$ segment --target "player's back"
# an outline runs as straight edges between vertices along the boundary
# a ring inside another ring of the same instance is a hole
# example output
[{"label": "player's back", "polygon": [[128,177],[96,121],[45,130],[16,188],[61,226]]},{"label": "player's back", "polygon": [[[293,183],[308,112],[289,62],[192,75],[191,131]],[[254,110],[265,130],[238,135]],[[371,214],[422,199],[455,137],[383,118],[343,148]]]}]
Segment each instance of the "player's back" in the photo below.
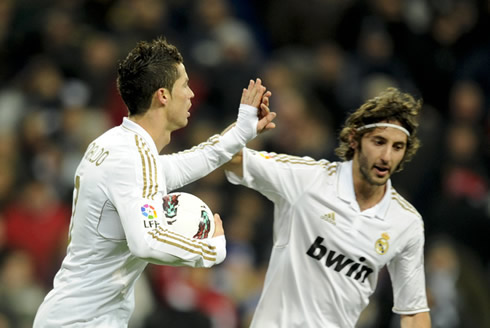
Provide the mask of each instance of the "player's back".
[{"label": "player's back", "polygon": [[[133,307],[133,293],[134,283],[144,269],[147,263],[131,255],[127,243],[118,213],[110,199],[109,189],[114,180],[126,178],[120,175],[120,165],[131,167],[137,153],[129,139],[135,135],[120,126],[106,132],[90,144],[75,173],[74,184],[72,216],[70,227],[70,238],[66,256],[54,281],[54,288],[47,296],[36,321],[43,324],[39,327],[64,326],[91,317],[104,316],[107,312],[111,312],[125,323]],[[53,313],[63,313],[62,317],[50,315]],[[134,174],[134,169],[127,174]],[[112,326],[118,326],[116,321]],[[118,170],[113,169],[118,166]]]}]

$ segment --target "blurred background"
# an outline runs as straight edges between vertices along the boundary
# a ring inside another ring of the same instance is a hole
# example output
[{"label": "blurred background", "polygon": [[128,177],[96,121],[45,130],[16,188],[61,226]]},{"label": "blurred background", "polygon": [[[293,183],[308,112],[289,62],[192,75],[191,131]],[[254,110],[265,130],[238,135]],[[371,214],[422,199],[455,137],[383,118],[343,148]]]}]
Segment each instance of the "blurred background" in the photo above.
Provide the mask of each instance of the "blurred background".
[{"label": "blurred background", "polygon": [[[487,242],[490,231],[490,194],[489,190],[490,146],[490,0],[96,0],[0,0],[0,327],[30,327],[38,306],[52,285],[52,280],[64,256],[71,209],[73,174],[89,142],[109,128],[120,124],[127,112],[115,89],[116,65],[138,41],[164,36],[181,50],[195,96],[188,128],[175,132],[166,153],[186,149],[219,132],[235,120],[241,92],[250,79],[260,77],[272,92],[271,109],[277,112],[277,129],[254,140],[250,148],[335,160],[336,136],[347,114],[388,86],[395,86],[424,100],[420,131],[423,146],[414,160],[393,178],[396,189],[417,208],[425,220],[427,284],[433,327],[490,327],[490,249]],[[136,308],[130,328],[177,327],[247,328],[261,290],[272,242],[272,204],[258,193],[227,183],[220,169],[184,189],[204,199],[223,219],[228,242],[227,261],[212,269],[196,269],[149,266],[136,287]],[[389,276],[383,270],[376,291],[358,323],[359,328],[398,327],[398,316],[391,313],[392,299]]]}]

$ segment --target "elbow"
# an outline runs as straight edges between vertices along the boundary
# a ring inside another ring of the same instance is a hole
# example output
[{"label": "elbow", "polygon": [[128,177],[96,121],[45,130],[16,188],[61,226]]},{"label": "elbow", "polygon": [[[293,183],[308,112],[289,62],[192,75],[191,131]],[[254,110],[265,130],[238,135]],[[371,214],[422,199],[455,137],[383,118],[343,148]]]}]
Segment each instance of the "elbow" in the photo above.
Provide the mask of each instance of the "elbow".
[{"label": "elbow", "polygon": [[144,260],[148,261],[148,259],[152,257],[151,254],[152,252],[149,246],[143,240],[140,242],[129,242],[128,240],[128,247],[131,254],[135,257]]}]

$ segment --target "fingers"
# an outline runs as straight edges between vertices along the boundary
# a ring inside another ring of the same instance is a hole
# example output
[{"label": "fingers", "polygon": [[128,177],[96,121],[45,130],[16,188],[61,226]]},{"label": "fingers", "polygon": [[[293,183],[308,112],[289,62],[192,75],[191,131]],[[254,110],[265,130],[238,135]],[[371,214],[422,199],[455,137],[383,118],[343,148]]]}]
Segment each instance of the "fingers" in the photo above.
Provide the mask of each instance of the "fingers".
[{"label": "fingers", "polygon": [[264,131],[274,129],[276,126],[276,124],[272,122],[276,117],[276,113],[270,111],[269,106],[270,100],[269,100],[272,95],[271,91],[266,90],[266,87],[262,85],[262,82],[260,78],[258,78],[254,81],[250,80],[247,88],[243,89],[241,101],[241,104],[246,104],[258,108],[258,114],[259,121],[257,125],[257,132],[260,133]]},{"label": "fingers", "polygon": [[271,122],[275,119],[277,113],[273,112],[268,112],[267,115],[266,115],[260,119],[257,125],[257,132],[260,133],[269,130],[273,129],[276,127],[275,123]]},{"label": "fingers", "polygon": [[263,96],[266,91],[265,85],[264,87],[262,84],[262,82],[260,78],[257,78],[257,82],[255,84],[255,88],[252,88],[256,91],[253,94],[253,103],[255,106],[253,107],[258,107],[260,104],[262,100]]},{"label": "fingers", "polygon": [[258,108],[266,91],[265,85],[264,87],[260,78],[257,78],[256,81],[250,80],[248,87],[242,91],[241,104],[246,104]]},{"label": "fingers", "polygon": [[272,95],[272,92],[271,91],[267,91],[264,95],[262,101],[262,102],[268,106],[269,104],[269,99]]},{"label": "fingers", "polygon": [[241,104],[248,104],[250,96],[250,90],[254,88],[255,83],[252,79],[251,81],[250,79],[248,87],[243,89],[242,91]]},{"label": "fingers", "polygon": [[273,94],[269,91],[267,91],[264,95],[262,99],[258,113],[258,115],[259,119],[260,119],[267,115],[270,111],[269,106],[269,97]]},{"label": "fingers", "polygon": [[261,108],[263,104],[264,105],[267,107],[268,110],[269,103],[269,99],[272,95],[271,91],[266,91],[268,92],[265,92],[261,100]]},{"label": "fingers", "polygon": [[217,237],[223,235],[224,235],[224,230],[223,226],[222,221],[218,213],[215,213],[214,216],[215,227],[215,231],[213,237]]}]

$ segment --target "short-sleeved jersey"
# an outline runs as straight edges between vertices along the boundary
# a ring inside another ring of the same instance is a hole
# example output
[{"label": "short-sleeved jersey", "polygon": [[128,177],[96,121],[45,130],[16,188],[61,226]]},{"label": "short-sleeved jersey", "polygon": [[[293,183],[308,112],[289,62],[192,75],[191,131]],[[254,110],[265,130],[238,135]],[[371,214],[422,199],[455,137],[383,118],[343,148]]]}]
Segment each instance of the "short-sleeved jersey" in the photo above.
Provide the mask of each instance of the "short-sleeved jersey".
[{"label": "short-sleeved jersey", "polygon": [[363,309],[368,305],[370,295],[375,291],[379,271],[387,264],[393,286],[394,296],[394,312],[401,314],[411,314],[428,311],[426,296],[423,258],[424,236],[422,219],[415,209],[393,189],[389,180],[383,199],[376,206],[361,212],[355,197],[352,174],[352,162],[334,162],[267,153],[243,149],[243,179],[227,171],[227,176],[230,182],[247,186],[260,192],[274,203],[273,247],[262,294],[252,321],[251,327],[340,327],[354,327]]},{"label": "short-sleeved jersey", "polygon": [[230,158],[231,154],[224,154],[219,144],[220,137],[216,136],[190,150],[172,155],[160,156],[150,135],[139,125],[125,118],[122,125],[109,130],[90,144],[75,173],[72,217],[70,227],[70,240],[65,258],[54,280],[54,287],[47,295],[36,316],[34,327],[126,327],[134,307],[133,289],[136,281],[148,263],[209,267],[222,261],[226,253],[224,236],[202,240],[186,238],[169,230],[163,217],[162,198],[168,192],[203,176]]}]

